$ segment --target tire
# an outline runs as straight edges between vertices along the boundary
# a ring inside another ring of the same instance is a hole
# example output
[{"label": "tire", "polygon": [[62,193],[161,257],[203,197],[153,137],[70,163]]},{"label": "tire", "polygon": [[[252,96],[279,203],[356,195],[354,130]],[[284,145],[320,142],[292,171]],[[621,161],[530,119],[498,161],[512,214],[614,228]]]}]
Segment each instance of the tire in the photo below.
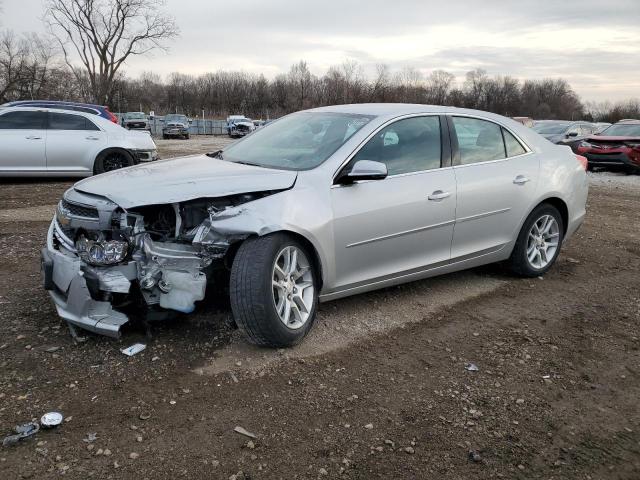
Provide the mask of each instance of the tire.
[{"label": "tire", "polygon": [[169,137],[167,135],[163,134],[162,137],[163,140],[167,140]]},{"label": "tire", "polygon": [[[275,233],[261,237],[253,237],[245,240],[239,248],[233,262],[230,279],[230,303],[236,323],[249,342],[260,346],[276,348],[293,346],[300,342],[312,328],[315,319],[318,300],[317,295],[317,273],[310,252],[290,235],[283,233]],[[297,261],[298,269],[294,276],[304,271],[295,281],[289,281],[291,272],[287,271],[286,263],[279,263],[294,249],[297,253]],[[287,280],[273,281],[284,278],[276,271],[276,263]],[[278,313],[278,305],[283,305],[282,314]],[[285,314],[289,305],[295,305],[289,311],[289,315]],[[298,306],[303,302],[306,313]],[[305,287],[294,289],[304,284],[310,284]],[[274,286],[275,282],[281,286]]]},{"label": "tire", "polygon": [[190,134],[186,134],[184,137],[185,140],[189,140],[190,138]]},{"label": "tire", "polygon": [[135,164],[133,156],[128,152],[124,150],[107,150],[100,153],[96,159],[94,165],[94,173],[99,174],[133,165]]},{"label": "tire", "polygon": [[[543,203],[535,208],[527,218],[522,227],[511,255],[507,263],[509,268],[514,274],[525,277],[534,277],[543,275],[551,268],[558,256],[562,245],[564,230],[563,220],[559,212],[554,206],[547,203]],[[540,231],[541,219],[552,217],[556,225],[551,224],[547,235],[535,235]],[[549,246],[556,243],[555,249]],[[535,256],[532,262],[530,256]],[[541,241],[539,237],[545,237]],[[537,228],[533,229],[535,223]]]}]

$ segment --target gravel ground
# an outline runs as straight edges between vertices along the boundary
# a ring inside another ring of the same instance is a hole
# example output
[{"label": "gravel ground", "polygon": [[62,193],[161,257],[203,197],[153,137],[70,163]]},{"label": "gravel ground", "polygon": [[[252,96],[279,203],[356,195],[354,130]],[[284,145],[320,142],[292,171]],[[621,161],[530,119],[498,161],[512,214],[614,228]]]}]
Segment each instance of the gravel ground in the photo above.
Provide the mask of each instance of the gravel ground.
[{"label": "gravel ground", "polygon": [[[154,327],[151,341],[137,328],[129,328],[120,342],[91,335],[86,343],[74,344],[40,285],[38,258],[52,207],[70,182],[3,182],[0,198],[0,310],[0,428],[8,434],[13,426],[56,409],[66,414],[67,422],[13,447],[0,448],[0,478],[8,478],[184,478],[330,478],[563,479],[640,478],[640,414],[636,400],[640,394],[640,233],[640,177],[593,173],[587,220],[544,279],[515,279],[495,265],[322,304],[315,331],[301,347],[273,352],[248,346],[226,324],[229,313],[223,306],[206,304],[193,316]],[[193,141],[158,141],[161,151],[209,151],[215,138],[192,147]],[[118,351],[138,341],[148,344],[146,351],[128,359]],[[252,439],[233,431],[238,425],[256,435]],[[470,361],[478,366],[476,373],[464,369]]]}]

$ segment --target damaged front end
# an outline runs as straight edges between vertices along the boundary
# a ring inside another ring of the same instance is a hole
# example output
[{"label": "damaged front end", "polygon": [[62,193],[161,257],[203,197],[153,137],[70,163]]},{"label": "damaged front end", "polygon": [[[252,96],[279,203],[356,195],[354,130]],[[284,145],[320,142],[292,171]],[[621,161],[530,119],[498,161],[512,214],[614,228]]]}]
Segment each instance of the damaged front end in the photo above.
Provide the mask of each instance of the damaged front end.
[{"label": "damaged front end", "polygon": [[225,272],[228,258],[234,244],[254,234],[260,234],[261,224],[245,213],[245,204],[277,192],[267,191],[191,200],[169,204],[124,208],[106,198],[70,189],[59,204],[49,229],[46,246],[42,251],[42,265],[45,287],[50,293],[59,315],[73,326],[117,338],[123,325],[138,314],[145,319],[164,318],[176,313],[191,313],[196,307],[196,302],[204,299],[207,286],[214,278],[225,278],[215,272]]}]

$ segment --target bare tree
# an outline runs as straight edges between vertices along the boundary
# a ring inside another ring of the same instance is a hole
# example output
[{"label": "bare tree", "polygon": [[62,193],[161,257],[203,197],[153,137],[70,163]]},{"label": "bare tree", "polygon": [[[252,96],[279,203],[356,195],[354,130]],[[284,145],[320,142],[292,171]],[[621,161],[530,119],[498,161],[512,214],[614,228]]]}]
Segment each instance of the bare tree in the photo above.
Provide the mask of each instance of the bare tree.
[{"label": "bare tree", "polygon": [[[142,55],[156,49],[164,49],[163,41],[176,36],[178,31],[173,18],[163,12],[164,0],[47,0],[46,20],[52,33],[60,43],[66,62],[79,78],[84,72],[88,75],[93,102],[102,103],[108,102],[113,89],[113,83],[124,62],[131,56]],[[77,56],[83,67],[79,69],[72,64]]]}]

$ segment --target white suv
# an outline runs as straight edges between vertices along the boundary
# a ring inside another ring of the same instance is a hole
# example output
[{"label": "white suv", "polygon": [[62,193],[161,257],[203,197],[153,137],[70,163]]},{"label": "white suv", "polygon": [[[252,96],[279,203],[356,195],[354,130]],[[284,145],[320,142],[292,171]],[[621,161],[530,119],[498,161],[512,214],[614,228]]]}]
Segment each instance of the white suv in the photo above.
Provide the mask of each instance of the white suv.
[{"label": "white suv", "polygon": [[147,132],[129,131],[105,119],[86,113],[44,108],[10,107],[0,109],[0,176],[9,177],[40,176],[83,177],[158,159],[155,142]]}]

